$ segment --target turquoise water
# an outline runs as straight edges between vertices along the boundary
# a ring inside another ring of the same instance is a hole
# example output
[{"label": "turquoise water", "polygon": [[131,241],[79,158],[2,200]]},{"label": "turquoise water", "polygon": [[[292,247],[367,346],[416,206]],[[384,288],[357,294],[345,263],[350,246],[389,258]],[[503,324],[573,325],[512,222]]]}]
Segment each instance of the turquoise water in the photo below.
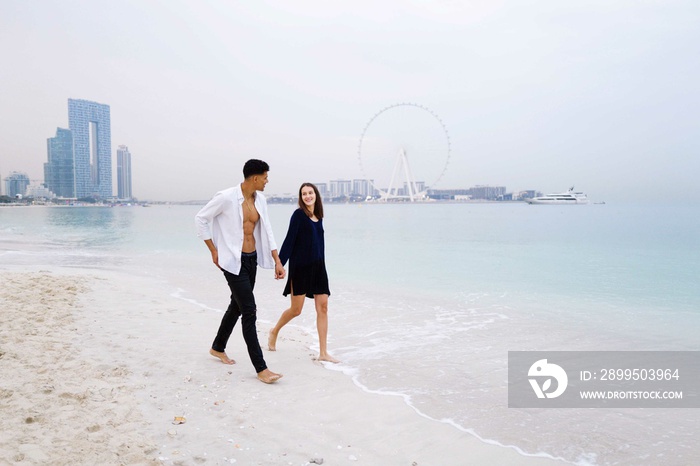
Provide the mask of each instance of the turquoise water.
[{"label": "turquoise water", "polygon": [[695,311],[700,303],[700,295],[693,284],[700,273],[700,213],[691,207],[643,206],[534,206],[519,204],[445,204],[441,205],[377,206],[333,206],[342,214],[326,222],[336,228],[332,233],[342,239],[342,245],[329,240],[329,250],[346,260],[355,254],[363,260],[352,264],[344,263],[341,269],[349,280],[365,278],[387,285],[417,287],[444,292],[469,288],[497,292],[540,293],[605,300],[642,306],[670,306],[676,310]]},{"label": "turquoise water", "polygon": [[[381,395],[403,397],[419,414],[470,432],[485,440],[512,446],[527,454],[543,453],[581,464],[691,464],[699,460],[697,414],[694,410],[519,410],[506,408],[507,351],[517,350],[697,350],[700,325],[700,207],[688,205],[613,204],[580,206],[533,206],[517,203],[492,204],[326,205],[326,256],[332,292],[330,348],[344,362],[338,369],[351,376],[359,388]],[[201,241],[196,237],[193,222],[197,205],[105,208],[0,208],[0,265],[40,264],[108,268],[162,279],[164,293],[172,293],[213,310],[225,309],[228,292]],[[281,295],[283,285],[264,272],[259,274],[258,299],[261,321],[274,321],[287,302]],[[282,242],[293,206],[270,205],[270,213],[278,243]],[[308,309],[293,323],[314,332],[313,310]]]}]

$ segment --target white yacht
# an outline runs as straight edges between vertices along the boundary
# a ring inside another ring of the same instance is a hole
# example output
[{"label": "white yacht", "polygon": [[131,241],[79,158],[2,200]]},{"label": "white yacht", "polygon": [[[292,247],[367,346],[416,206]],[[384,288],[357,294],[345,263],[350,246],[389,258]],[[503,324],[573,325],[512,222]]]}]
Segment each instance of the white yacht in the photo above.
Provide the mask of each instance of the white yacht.
[{"label": "white yacht", "polygon": [[548,194],[543,196],[527,199],[528,204],[545,204],[568,205],[588,204],[588,200],[587,195],[582,192],[575,192],[572,186],[567,192],[563,193]]}]

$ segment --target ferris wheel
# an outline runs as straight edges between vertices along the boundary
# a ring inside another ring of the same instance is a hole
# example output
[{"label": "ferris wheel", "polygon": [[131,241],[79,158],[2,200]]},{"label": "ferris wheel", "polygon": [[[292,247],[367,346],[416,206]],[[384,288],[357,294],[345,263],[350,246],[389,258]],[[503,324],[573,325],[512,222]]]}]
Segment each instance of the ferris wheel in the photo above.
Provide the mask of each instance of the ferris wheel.
[{"label": "ferris wheel", "polygon": [[406,200],[415,201],[425,199],[427,190],[434,187],[446,173],[451,153],[451,145],[449,133],[441,118],[434,112],[425,106],[413,103],[399,103],[382,108],[366,124],[360,137],[358,148],[358,160],[363,177],[371,182],[375,190],[379,192],[382,200]]}]

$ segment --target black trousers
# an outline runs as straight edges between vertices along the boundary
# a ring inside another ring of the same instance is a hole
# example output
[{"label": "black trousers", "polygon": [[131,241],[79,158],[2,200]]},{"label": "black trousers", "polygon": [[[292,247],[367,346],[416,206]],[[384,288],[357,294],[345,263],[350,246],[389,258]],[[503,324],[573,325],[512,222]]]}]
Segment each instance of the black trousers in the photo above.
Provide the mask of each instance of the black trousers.
[{"label": "black trousers", "polygon": [[224,352],[229,338],[240,316],[242,323],[242,333],[247,346],[248,354],[253,365],[258,373],[267,368],[257,336],[256,321],[256,305],[253,290],[255,282],[257,267],[257,253],[242,253],[240,274],[236,275],[224,270],[223,272],[231,291],[231,298],[230,303],[223,317],[212,347],[215,351]]}]

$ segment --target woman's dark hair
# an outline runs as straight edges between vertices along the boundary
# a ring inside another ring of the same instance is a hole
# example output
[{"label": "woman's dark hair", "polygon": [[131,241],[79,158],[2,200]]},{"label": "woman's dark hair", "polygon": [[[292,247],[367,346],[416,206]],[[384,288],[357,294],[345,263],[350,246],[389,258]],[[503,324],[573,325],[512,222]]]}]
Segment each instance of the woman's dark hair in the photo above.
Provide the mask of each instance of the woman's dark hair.
[{"label": "woman's dark hair", "polygon": [[250,176],[261,175],[269,171],[269,165],[265,162],[261,160],[255,159],[251,159],[246,162],[243,168],[243,174],[245,179],[249,178]]},{"label": "woman's dark hair", "polygon": [[313,214],[319,219],[323,219],[323,209],[322,200],[318,189],[315,185],[311,183],[305,182],[300,186],[299,191],[299,195],[298,204],[301,209],[310,217],[311,217],[306,206],[303,201],[302,196],[302,189],[305,187],[311,187],[314,191],[316,199],[315,198],[314,210]]}]

